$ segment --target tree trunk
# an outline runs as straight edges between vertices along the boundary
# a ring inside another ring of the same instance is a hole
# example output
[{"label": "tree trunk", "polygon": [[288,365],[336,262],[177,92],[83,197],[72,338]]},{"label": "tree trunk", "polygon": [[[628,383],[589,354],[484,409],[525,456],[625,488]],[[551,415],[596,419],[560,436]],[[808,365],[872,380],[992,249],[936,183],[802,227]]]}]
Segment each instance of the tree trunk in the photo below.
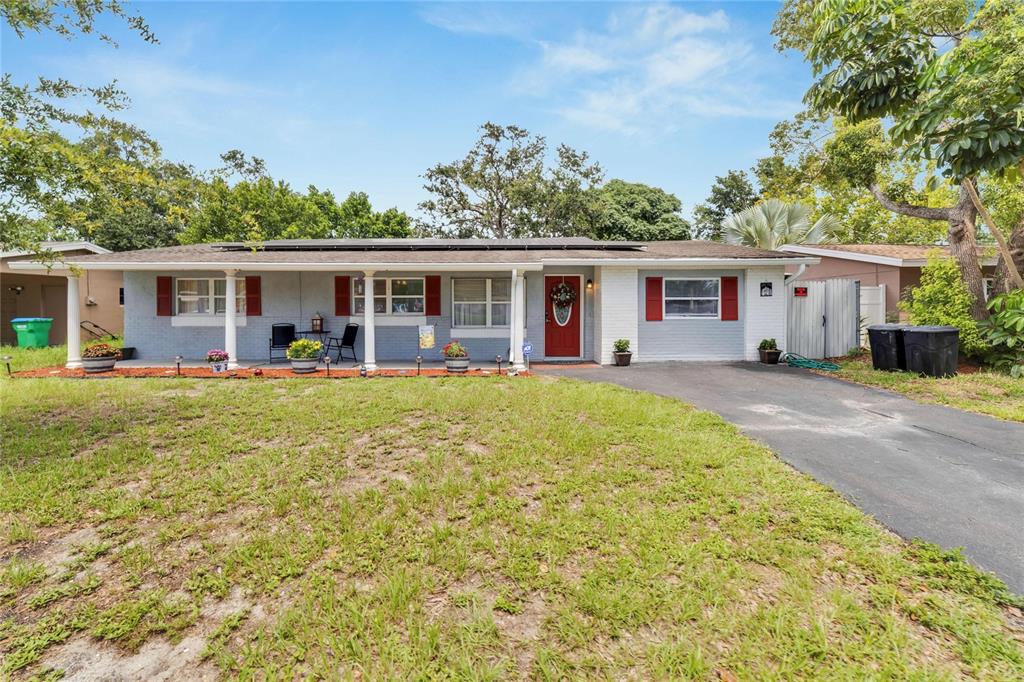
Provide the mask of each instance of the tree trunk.
[{"label": "tree trunk", "polygon": [[883,207],[898,214],[929,220],[946,220],[948,224],[948,238],[952,255],[958,266],[972,298],[971,314],[974,319],[981,320],[988,318],[988,311],[985,306],[983,278],[979,261],[976,233],[976,223],[977,211],[967,189],[961,185],[956,206],[939,208],[918,206],[893,200],[887,196],[877,183],[873,183],[869,188]]},{"label": "tree trunk", "polygon": [[966,285],[972,297],[971,314],[975,320],[985,320],[989,315],[985,302],[983,277],[980,264],[976,232],[976,223],[977,211],[967,189],[961,185],[957,204],[950,209],[948,235],[952,254],[958,265]]},{"label": "tree trunk", "polygon": [[[1008,243],[1013,262],[1018,272],[1024,272],[1024,216],[1022,216],[1009,236]],[[1008,293],[1014,289],[1014,285],[1011,279],[1004,260],[1000,259],[996,271],[996,291],[1000,293]]]}]

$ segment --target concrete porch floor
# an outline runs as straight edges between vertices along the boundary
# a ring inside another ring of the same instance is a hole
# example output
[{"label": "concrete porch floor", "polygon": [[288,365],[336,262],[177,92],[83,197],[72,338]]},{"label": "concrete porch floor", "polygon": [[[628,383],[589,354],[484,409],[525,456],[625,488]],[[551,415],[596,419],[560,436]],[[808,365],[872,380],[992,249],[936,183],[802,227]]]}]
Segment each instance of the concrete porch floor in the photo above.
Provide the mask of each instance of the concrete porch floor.
[{"label": "concrete porch floor", "polygon": [[[176,363],[172,360],[168,361],[139,359],[118,361],[117,366],[124,368],[176,368]],[[239,369],[264,368],[276,368],[287,369],[290,364],[286,361],[276,361],[272,364],[264,360],[238,360]],[[415,370],[417,366],[414,361],[378,361],[377,366],[378,370]],[[362,363],[347,360],[340,363],[331,361],[331,370],[358,369]],[[498,365],[494,362],[481,362],[471,361],[470,369],[496,370]],[[181,368],[201,368],[209,366],[207,362],[200,360],[186,360],[181,363]],[[421,369],[444,369],[444,361],[424,361],[421,365]],[[318,369],[326,369],[326,364],[322,362],[318,364]],[[508,367],[507,363],[503,362],[501,366],[503,371]]]}]

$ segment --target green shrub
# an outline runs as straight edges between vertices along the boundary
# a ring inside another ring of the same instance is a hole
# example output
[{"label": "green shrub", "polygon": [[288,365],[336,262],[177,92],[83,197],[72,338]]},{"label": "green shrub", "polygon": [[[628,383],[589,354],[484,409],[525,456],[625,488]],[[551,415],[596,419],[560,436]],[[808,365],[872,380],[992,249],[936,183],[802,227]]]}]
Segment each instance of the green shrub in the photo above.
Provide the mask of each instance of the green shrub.
[{"label": "green shrub", "polygon": [[900,302],[900,307],[908,313],[910,322],[915,325],[937,325],[958,327],[960,350],[963,355],[974,356],[984,355],[989,348],[970,312],[972,299],[956,263],[937,251],[930,254],[926,266],[922,268],[920,285],[910,291],[908,300]]},{"label": "green shrub", "polygon": [[991,318],[978,324],[985,340],[991,345],[991,350],[987,358],[988,362],[1001,371],[1008,372],[1014,377],[1024,377],[1024,289],[1020,289],[994,297],[986,304],[991,313]]},{"label": "green shrub", "polygon": [[618,353],[626,353],[630,352],[630,343],[629,339],[619,339],[613,342],[613,352]]},{"label": "green shrub", "polygon": [[761,340],[758,347],[759,350],[778,350],[776,338],[766,338]]}]

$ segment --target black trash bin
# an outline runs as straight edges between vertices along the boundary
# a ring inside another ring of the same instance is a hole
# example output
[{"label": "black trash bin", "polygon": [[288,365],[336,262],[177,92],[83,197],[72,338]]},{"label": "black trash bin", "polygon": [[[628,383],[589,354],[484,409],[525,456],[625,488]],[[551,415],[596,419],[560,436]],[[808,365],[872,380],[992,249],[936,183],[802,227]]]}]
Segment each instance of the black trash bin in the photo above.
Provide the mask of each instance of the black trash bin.
[{"label": "black trash bin", "polygon": [[910,326],[903,331],[906,366],[907,371],[934,377],[947,377],[957,374],[959,329],[955,327],[943,326]]},{"label": "black trash bin", "polygon": [[880,324],[867,327],[872,358],[873,368],[877,370],[898,371],[905,371],[907,367],[905,358],[903,334],[908,325],[894,324]]}]

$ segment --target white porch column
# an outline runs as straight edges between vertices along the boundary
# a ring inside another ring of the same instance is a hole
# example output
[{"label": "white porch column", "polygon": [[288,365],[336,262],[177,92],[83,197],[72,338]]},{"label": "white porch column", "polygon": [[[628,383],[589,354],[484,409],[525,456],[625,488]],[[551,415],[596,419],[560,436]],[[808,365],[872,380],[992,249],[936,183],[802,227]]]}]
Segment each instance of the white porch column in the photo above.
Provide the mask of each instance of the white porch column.
[{"label": "white porch column", "polygon": [[79,287],[79,276],[70,273],[67,277],[67,331],[66,335],[67,347],[67,355],[66,368],[79,368],[83,366],[81,355],[80,312]]},{"label": "white porch column", "polygon": [[237,270],[225,270],[226,278],[225,317],[225,345],[224,349],[228,354],[228,369],[238,369],[237,346],[236,306],[237,290],[235,277]]},{"label": "white porch column", "polygon": [[508,364],[511,368],[514,363],[516,343],[517,337],[515,324],[514,324],[517,306],[517,269],[513,268],[511,272],[510,292],[509,331],[509,353],[507,359]]},{"label": "white porch column", "polygon": [[513,313],[511,322],[513,341],[511,362],[514,370],[524,370],[525,366],[522,346],[525,340],[525,302],[526,292],[525,279],[522,272],[514,272],[512,292],[513,300]]},{"label": "white porch column", "polygon": [[374,271],[364,271],[364,278],[364,365],[368,373],[377,370],[375,356],[375,320],[374,297]]}]

